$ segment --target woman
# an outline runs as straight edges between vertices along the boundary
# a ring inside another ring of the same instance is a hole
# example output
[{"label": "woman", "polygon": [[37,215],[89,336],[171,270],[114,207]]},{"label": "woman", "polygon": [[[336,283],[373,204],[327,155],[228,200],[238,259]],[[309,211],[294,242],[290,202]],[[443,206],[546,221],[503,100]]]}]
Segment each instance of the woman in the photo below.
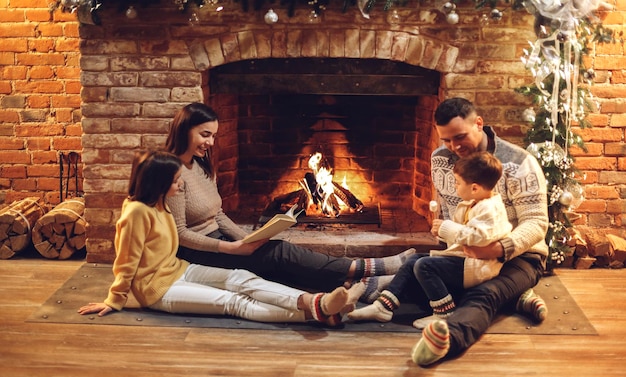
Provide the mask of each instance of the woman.
[{"label": "woman", "polygon": [[366,258],[356,259],[331,257],[281,240],[266,240],[250,243],[240,242],[247,233],[234,223],[222,210],[222,201],[217,189],[215,168],[211,159],[211,148],[214,144],[219,127],[217,115],[213,109],[201,103],[192,103],[180,110],[174,118],[166,143],[166,150],[180,158],[184,165],[182,177],[185,182],[185,191],[166,199],[174,216],[180,239],[179,257],[194,263],[225,268],[240,268],[248,270],[264,278],[291,285],[326,291],[341,285],[348,286],[363,279],[366,287],[362,300],[367,302],[375,299],[388,283],[407,257],[416,251],[411,249],[394,256],[383,258]]},{"label": "woman", "polygon": [[123,204],[121,217],[116,224],[115,246],[116,258],[113,265],[114,281],[104,302],[85,305],[77,311],[81,314],[97,313],[102,316],[125,307],[130,291],[142,307],[173,313],[229,315],[257,321],[272,322],[299,322],[314,320],[330,325],[338,325],[341,320],[339,313],[351,301],[356,301],[345,288],[341,287],[328,294],[312,294],[264,280],[246,270],[231,270],[191,264],[176,257],[178,246],[178,235],[175,222],[165,203],[166,198],[177,194],[182,188],[182,165],[177,156],[164,152],[146,152],[135,157],[131,174],[128,197]]}]

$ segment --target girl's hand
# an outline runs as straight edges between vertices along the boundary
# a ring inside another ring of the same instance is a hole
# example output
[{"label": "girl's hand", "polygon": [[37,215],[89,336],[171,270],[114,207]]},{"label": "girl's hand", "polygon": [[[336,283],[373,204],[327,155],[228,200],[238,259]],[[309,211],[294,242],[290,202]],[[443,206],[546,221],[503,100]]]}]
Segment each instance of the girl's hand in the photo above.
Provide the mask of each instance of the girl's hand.
[{"label": "girl's hand", "polygon": [[109,313],[114,310],[114,309],[107,305],[103,303],[89,303],[89,304],[81,307],[78,311],[78,313],[82,315],[94,313],[98,313],[98,316],[102,317],[103,316]]},{"label": "girl's hand", "polygon": [[261,240],[249,243],[244,243],[240,240],[231,242],[225,241],[221,241],[220,244],[224,249],[219,251],[221,252],[234,255],[239,255],[246,256],[250,255],[257,249],[267,242],[268,242],[268,238],[263,240]]},{"label": "girl's hand", "polygon": [[436,237],[438,237],[438,233],[440,228],[443,221],[442,219],[435,219],[434,218],[433,223],[431,230],[431,234]]}]

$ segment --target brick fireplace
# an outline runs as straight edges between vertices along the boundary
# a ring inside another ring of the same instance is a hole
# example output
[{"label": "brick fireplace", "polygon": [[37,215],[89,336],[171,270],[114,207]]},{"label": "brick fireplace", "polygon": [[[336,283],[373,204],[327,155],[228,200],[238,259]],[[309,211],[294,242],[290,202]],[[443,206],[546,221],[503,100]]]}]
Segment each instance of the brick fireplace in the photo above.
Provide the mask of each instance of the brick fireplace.
[{"label": "brick fireplace", "polygon": [[[220,129],[220,138],[237,138],[236,146],[226,153],[219,170],[225,176],[220,183],[222,196],[238,198],[238,213],[247,208],[257,212],[276,198],[299,190],[306,174],[311,172],[308,162],[313,154],[320,153],[331,169],[336,182],[341,183],[364,204],[366,212],[384,208],[410,208],[426,218],[424,201],[431,197],[428,158],[437,142],[433,139],[431,118],[440,80],[438,72],[402,64],[371,59],[322,59],[300,58],[255,60],[225,65],[209,70],[209,90],[213,95],[213,102],[220,103],[225,95],[237,109],[230,119],[222,120],[234,124],[225,135]],[[234,157],[237,163],[228,162]],[[403,81],[405,88],[397,84]],[[405,85],[412,80],[414,85]]]},{"label": "brick fireplace", "polygon": [[[463,77],[477,56],[489,55],[496,44],[471,45],[475,30],[467,28],[468,36],[458,35],[458,28],[419,16],[430,10],[407,11],[404,25],[391,25],[384,19],[364,20],[359,13],[328,9],[323,14],[323,25],[309,23],[307,9],[299,10],[290,18],[279,10],[280,23],[269,26],[263,22],[262,12],[243,12],[235,8],[221,15],[205,15],[197,25],[188,23],[189,15],[166,3],[139,9],[140,17],[131,21],[116,9],[103,9],[101,26],[82,25],[80,31],[84,181],[86,205],[85,215],[90,224],[87,243],[88,262],[111,262],[115,256],[112,243],[115,223],[126,191],[130,162],[136,149],[162,148],[173,113],[191,101],[205,102],[216,109],[221,118],[217,150],[219,168],[218,182],[226,211],[238,220],[250,221],[274,197],[296,189],[311,152],[323,151],[341,180],[346,175],[349,187],[368,206],[381,206],[382,225],[364,229],[349,226],[338,241],[324,233],[315,233],[317,240],[326,238],[327,252],[351,254],[348,248],[366,240],[384,247],[433,243],[426,235],[430,216],[427,209],[433,193],[429,172],[429,154],[438,145],[431,116],[442,95],[463,95],[479,103],[497,98],[512,106],[510,113],[497,113],[486,105],[485,117],[505,122],[524,102],[505,86],[505,75],[526,73],[514,54],[515,42],[510,51],[511,67],[502,67],[508,74]],[[521,139],[520,128],[500,127],[500,134],[515,142]],[[460,56],[471,52],[472,58]]]}]

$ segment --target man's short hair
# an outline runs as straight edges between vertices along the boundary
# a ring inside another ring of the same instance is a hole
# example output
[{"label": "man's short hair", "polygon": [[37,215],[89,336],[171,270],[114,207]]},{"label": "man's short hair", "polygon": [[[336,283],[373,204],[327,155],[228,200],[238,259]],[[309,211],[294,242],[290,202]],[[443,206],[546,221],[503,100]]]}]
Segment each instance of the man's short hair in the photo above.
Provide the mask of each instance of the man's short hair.
[{"label": "man's short hair", "polygon": [[458,116],[464,119],[476,113],[476,109],[470,100],[458,97],[454,98],[446,99],[436,109],[434,117],[437,125],[442,126],[446,125],[454,118]]}]

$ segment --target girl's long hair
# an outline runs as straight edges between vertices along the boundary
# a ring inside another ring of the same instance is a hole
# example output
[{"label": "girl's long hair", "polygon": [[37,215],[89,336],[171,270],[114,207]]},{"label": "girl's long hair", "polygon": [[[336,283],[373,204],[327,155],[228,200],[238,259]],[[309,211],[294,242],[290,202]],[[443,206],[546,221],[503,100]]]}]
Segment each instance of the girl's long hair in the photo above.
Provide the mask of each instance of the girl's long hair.
[{"label": "girl's long hair", "polygon": [[180,169],[182,164],[179,158],[171,153],[159,151],[137,152],[133,161],[128,192],[130,200],[139,201],[151,207],[155,206],[160,202],[165,208],[165,197],[173,182],[176,174]]},{"label": "girl's long hair", "polygon": [[[167,151],[177,156],[184,154],[187,150],[189,146],[189,133],[191,129],[201,124],[214,121],[218,121],[217,113],[210,107],[202,103],[191,103],[182,108],[175,116],[170,128],[165,147]],[[198,162],[208,177],[214,177],[216,173],[212,156],[212,148],[208,148],[206,155],[202,158],[194,156],[193,159]]]}]

